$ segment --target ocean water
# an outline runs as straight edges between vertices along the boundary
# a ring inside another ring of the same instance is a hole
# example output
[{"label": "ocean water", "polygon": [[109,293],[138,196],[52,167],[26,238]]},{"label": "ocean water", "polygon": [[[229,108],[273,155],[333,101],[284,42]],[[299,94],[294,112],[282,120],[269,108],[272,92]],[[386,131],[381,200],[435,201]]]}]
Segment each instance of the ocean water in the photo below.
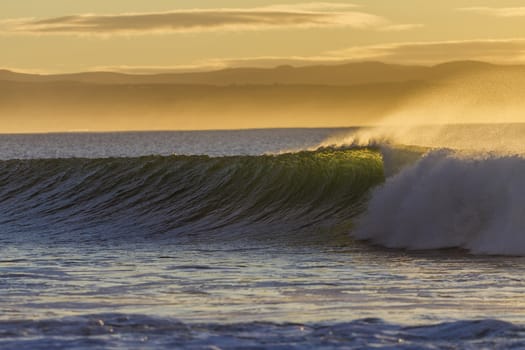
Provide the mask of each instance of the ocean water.
[{"label": "ocean water", "polygon": [[468,152],[432,145],[406,145],[372,142],[365,145],[351,142],[335,144],[332,140],[353,138],[359,129],[291,129],[273,130],[83,134],[0,135],[0,349],[304,349],[367,349],[500,349],[525,347],[525,257],[525,159],[518,152],[494,153]]}]

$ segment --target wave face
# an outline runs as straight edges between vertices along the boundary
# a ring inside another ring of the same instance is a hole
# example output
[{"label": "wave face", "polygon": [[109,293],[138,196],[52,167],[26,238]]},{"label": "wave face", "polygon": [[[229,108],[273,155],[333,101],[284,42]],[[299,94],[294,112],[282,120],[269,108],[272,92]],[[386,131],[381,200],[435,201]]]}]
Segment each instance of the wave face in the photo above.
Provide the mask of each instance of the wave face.
[{"label": "wave face", "polygon": [[375,190],[369,203],[367,212],[360,220],[358,227],[353,234],[356,238],[369,240],[389,248],[432,249],[455,247],[463,248],[477,254],[525,255],[525,158],[519,156],[473,155],[462,154],[448,150],[436,150],[428,153],[413,165],[387,180],[385,184]]},{"label": "wave face", "polygon": [[137,237],[190,237],[197,234],[222,237],[286,233],[307,228],[320,228],[343,224],[361,210],[364,196],[370,188],[383,181],[383,169],[380,152],[368,149],[321,149],[314,152],[303,152],[278,155],[217,157],[199,156],[157,156],[133,158],[13,160],[0,162],[0,227],[3,232],[26,234],[33,233],[36,238],[53,236],[56,243],[62,239],[91,240],[106,240]]}]

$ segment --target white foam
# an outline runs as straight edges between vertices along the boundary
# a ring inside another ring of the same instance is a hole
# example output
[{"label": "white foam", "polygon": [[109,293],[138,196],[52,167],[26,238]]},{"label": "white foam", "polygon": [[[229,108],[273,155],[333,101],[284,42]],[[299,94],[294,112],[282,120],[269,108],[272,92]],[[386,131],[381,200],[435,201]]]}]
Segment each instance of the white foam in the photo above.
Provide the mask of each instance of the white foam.
[{"label": "white foam", "polygon": [[427,154],[414,164],[387,180],[385,184],[374,191],[366,213],[360,220],[356,230],[353,234],[358,239],[368,239],[387,247],[414,249],[432,249],[452,247],[461,247],[477,254],[525,255],[525,158],[517,156],[477,155],[460,153],[449,150],[436,150]]}]

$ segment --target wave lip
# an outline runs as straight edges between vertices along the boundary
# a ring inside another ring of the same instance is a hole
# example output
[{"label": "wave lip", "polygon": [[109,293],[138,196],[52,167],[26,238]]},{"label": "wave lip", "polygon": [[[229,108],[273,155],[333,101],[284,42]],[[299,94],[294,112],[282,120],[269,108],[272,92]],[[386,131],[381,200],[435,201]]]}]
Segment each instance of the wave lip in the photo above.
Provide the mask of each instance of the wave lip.
[{"label": "wave lip", "polygon": [[356,238],[368,240],[389,248],[430,249],[457,247],[466,249],[475,254],[518,255],[525,255],[525,158],[518,156],[508,156],[486,155],[471,156],[447,150],[436,150],[430,152],[420,160],[400,173],[388,179],[385,184],[375,190],[369,203],[367,212],[359,221],[358,228],[352,233]]}]

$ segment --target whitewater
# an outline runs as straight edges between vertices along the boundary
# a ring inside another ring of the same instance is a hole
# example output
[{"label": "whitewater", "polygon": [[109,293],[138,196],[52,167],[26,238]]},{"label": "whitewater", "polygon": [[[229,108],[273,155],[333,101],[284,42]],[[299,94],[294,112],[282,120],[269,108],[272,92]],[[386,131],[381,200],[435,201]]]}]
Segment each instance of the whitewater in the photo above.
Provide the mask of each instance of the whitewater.
[{"label": "whitewater", "polygon": [[525,125],[495,125],[455,126],[413,130],[343,129],[297,129],[226,131],[0,135],[0,349],[181,348],[271,348],[391,348],[412,349],[519,348],[525,346],[524,300],[525,224],[525,159],[519,140]]}]

